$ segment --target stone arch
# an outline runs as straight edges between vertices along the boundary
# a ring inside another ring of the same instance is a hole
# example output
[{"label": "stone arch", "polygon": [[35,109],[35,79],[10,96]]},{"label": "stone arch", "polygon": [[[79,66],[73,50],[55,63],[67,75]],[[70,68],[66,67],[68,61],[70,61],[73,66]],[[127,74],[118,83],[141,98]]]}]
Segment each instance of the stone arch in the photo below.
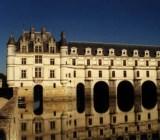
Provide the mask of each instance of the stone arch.
[{"label": "stone arch", "polygon": [[100,113],[104,113],[108,110],[109,106],[109,87],[104,81],[101,81],[97,82],[94,86],[94,92],[93,96],[94,100],[94,107],[96,112]]},{"label": "stone arch", "polygon": [[157,102],[157,88],[155,84],[154,83],[154,82],[147,80],[149,81],[145,81],[142,85],[142,103],[143,107],[147,109],[151,109],[154,108]]},{"label": "stone arch", "polygon": [[124,112],[127,112],[131,110],[134,104],[134,88],[132,84],[128,81],[124,80],[126,81],[123,81],[118,84],[117,91],[117,100],[119,109]]},{"label": "stone arch", "polygon": [[83,113],[85,109],[85,87],[83,83],[79,83],[78,85],[77,83],[76,92],[76,104],[77,112],[79,113]]},{"label": "stone arch", "polygon": [[6,140],[6,135],[4,130],[0,130],[0,140]]},{"label": "stone arch", "polygon": [[33,110],[36,115],[41,115],[43,112],[43,87],[40,85],[36,85],[34,88],[33,98],[34,102]]}]

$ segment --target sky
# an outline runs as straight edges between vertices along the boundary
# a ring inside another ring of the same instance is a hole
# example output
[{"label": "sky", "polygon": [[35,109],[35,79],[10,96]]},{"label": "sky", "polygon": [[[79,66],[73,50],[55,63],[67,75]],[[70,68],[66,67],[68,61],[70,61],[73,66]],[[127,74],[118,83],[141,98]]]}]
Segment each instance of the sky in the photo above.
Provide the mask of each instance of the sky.
[{"label": "sky", "polygon": [[6,43],[11,33],[14,35],[17,40],[24,30],[29,30],[31,26],[35,27],[36,31],[39,31],[42,26],[46,27],[48,31],[52,32],[57,41],[60,39],[60,32],[65,30],[66,36],[68,41],[82,41],[95,42],[118,43],[139,44],[156,45],[160,45],[160,0],[1,0],[0,3],[0,63],[0,73],[6,73]]}]

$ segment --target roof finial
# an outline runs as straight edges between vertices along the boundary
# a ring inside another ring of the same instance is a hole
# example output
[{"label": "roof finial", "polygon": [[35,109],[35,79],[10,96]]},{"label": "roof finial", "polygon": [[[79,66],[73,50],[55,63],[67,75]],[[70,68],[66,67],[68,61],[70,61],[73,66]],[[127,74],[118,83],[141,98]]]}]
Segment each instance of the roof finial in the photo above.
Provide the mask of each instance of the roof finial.
[{"label": "roof finial", "polygon": [[13,33],[11,33],[8,41],[7,44],[10,44],[15,45],[16,41],[15,43],[15,37],[14,39]]},{"label": "roof finial", "polygon": [[31,33],[34,33],[35,31],[35,30],[34,26],[31,26]]}]

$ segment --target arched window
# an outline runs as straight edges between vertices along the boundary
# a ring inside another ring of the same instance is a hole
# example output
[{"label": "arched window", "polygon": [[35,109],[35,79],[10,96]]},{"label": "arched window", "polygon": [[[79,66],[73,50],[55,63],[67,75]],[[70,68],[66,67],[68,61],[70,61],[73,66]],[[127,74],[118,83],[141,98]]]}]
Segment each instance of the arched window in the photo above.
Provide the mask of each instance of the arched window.
[{"label": "arched window", "polygon": [[112,71],[112,77],[115,77],[115,71]]},{"label": "arched window", "polygon": [[41,115],[43,112],[43,87],[40,85],[36,85],[34,88],[33,99],[34,97],[34,103],[33,110],[36,115]]},{"label": "arched window", "polygon": [[79,83],[76,88],[76,102],[77,112],[82,113],[84,112],[85,108],[85,88],[83,84],[81,83]]},{"label": "arched window", "polygon": [[88,71],[88,77],[89,77],[93,76],[91,75],[91,71]]}]

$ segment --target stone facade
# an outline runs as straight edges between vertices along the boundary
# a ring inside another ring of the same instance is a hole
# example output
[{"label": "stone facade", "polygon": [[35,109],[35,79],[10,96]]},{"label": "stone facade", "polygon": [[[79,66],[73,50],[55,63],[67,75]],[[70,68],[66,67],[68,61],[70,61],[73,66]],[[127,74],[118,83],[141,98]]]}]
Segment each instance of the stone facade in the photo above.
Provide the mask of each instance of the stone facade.
[{"label": "stone facade", "polygon": [[61,33],[61,38],[59,42],[55,40],[51,33],[46,31],[44,27],[38,32],[32,27],[30,31],[24,31],[17,41],[11,36],[7,44],[7,82],[9,86],[14,89],[14,95],[8,102],[13,98],[17,106],[14,106],[13,121],[9,126],[5,126],[9,129],[16,125],[16,130],[8,135],[8,131],[0,126],[1,129],[5,131],[7,140],[83,140],[97,140],[101,139],[112,140],[119,139],[130,140],[159,139],[160,101],[160,52],[158,46],[152,46],[120,44],[91,43],[87,42],[67,42],[64,33]]}]

